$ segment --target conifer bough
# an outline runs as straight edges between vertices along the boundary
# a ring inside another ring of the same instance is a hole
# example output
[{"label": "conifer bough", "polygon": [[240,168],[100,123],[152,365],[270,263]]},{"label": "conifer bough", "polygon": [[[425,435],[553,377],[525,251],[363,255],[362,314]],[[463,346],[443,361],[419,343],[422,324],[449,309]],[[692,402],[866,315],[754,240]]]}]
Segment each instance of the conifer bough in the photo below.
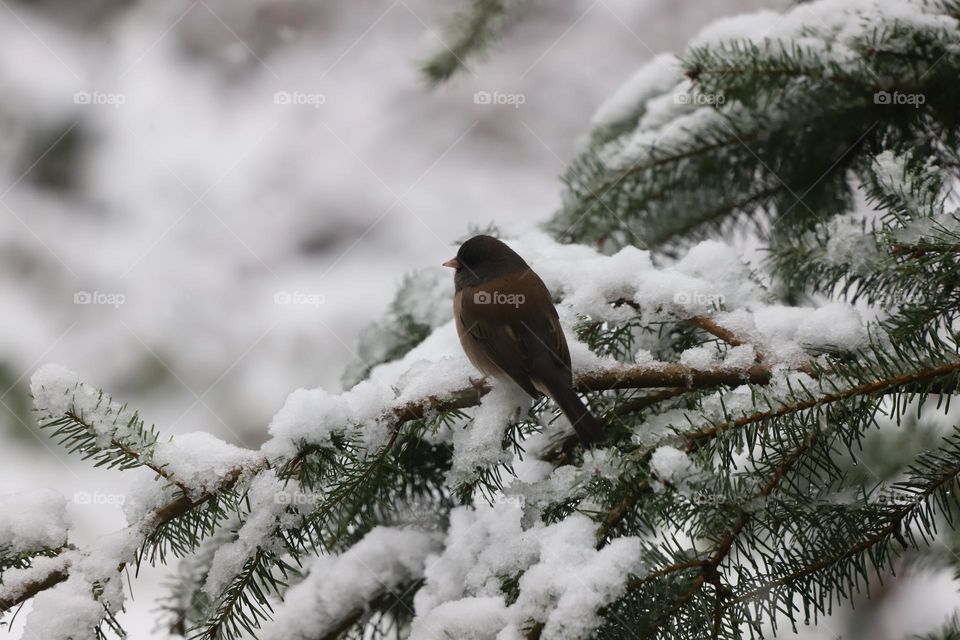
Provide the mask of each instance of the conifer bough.
[{"label": "conifer bough", "polygon": [[[61,368],[45,367],[32,380],[38,419],[69,450],[103,465],[150,478],[129,501],[128,528],[82,549],[72,547],[59,501],[33,498],[27,514],[47,536],[0,535],[0,608],[7,612],[32,597],[26,632],[48,637],[117,633],[124,599],[120,573],[140,562],[164,563],[169,553],[182,558],[162,610],[165,627],[196,638],[474,637],[478,638],[767,637],[780,625],[815,624],[915,557],[949,566],[957,560],[940,549],[955,547],[960,444],[953,398],[960,375],[960,219],[953,207],[960,163],[957,112],[960,65],[960,3],[953,1],[851,2],[824,0],[706,28],[679,57],[658,56],[597,111],[585,150],[567,171],[564,204],[548,230],[509,238],[555,293],[581,391],[609,431],[605,447],[584,451],[549,403],[525,404],[506,389],[486,386],[460,357],[435,270],[410,276],[386,316],[362,337],[363,369],[343,394],[296,390],[270,424],[270,440],[258,451],[243,450],[199,433],[164,441],[135,414]],[[476,2],[458,27],[457,47],[427,70],[438,80],[448,76],[506,26],[505,3]],[[770,251],[764,265],[747,265],[734,248],[710,238],[747,220]],[[23,498],[3,497],[0,504],[23,514]]]}]

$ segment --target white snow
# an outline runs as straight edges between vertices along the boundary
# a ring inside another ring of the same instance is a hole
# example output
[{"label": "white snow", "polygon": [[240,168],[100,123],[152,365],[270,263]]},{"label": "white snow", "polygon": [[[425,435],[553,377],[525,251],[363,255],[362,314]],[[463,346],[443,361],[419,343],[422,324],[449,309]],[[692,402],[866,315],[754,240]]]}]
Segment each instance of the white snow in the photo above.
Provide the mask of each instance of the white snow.
[{"label": "white snow", "polygon": [[82,419],[96,433],[96,444],[104,449],[113,440],[121,440],[136,450],[137,440],[133,425],[135,413],[124,405],[115,402],[107,395],[81,381],[77,374],[59,365],[51,364],[38,369],[31,379],[31,390],[40,423],[61,418],[69,412]]},{"label": "white snow", "polygon": [[695,369],[708,369],[714,366],[718,361],[719,354],[713,346],[709,345],[695,347],[688,349],[681,353],[680,358],[680,363]]},{"label": "white snow", "polygon": [[[69,562],[69,575],[67,580],[39,593],[33,600],[33,607],[26,619],[24,637],[57,640],[86,640],[93,637],[93,629],[101,619],[104,607],[115,613],[120,611],[124,601],[124,589],[123,574],[117,569],[123,564],[131,563],[135,558],[137,549],[142,542],[142,534],[135,525],[100,538],[81,551],[67,551],[63,562]],[[102,591],[98,598],[93,598],[94,584]]]},{"label": "white snow", "polygon": [[479,504],[476,509],[463,507],[452,510],[444,549],[440,555],[429,559],[425,573],[426,583],[415,596],[415,607],[418,617],[427,614],[442,603],[468,596],[498,596],[500,592],[500,581],[527,567],[536,557],[535,534],[524,532],[521,522],[522,509],[518,503],[500,502],[491,506]]},{"label": "white snow", "polygon": [[[298,513],[308,513],[320,500],[320,496],[304,491],[297,491],[295,483],[286,484],[271,473],[260,473],[250,482],[247,497],[251,509],[238,527],[235,540],[222,545],[215,552],[202,589],[212,598],[216,598],[240,572],[246,560],[252,556],[259,546],[280,553],[284,552],[282,543],[271,535],[275,528],[299,523]],[[294,513],[288,513],[288,508],[294,509]]]},{"label": "white snow", "polygon": [[637,112],[638,106],[643,104],[647,99],[657,94],[668,90],[679,82],[682,77],[678,59],[671,54],[661,54],[656,56],[642,66],[599,107],[592,117],[591,124],[594,129],[615,124]]},{"label": "white snow", "polygon": [[95,637],[93,630],[99,623],[103,614],[103,607],[91,594],[92,585],[84,578],[72,577],[66,581],[35,596],[32,604],[33,608],[27,616],[24,637],[48,640],[90,640]]},{"label": "white snow", "polygon": [[224,480],[256,466],[262,460],[257,452],[231,445],[205,432],[194,432],[179,435],[167,442],[160,442],[154,447],[153,462],[159,465],[177,481],[188,487],[198,496],[213,492],[222,484]]},{"label": "white snow", "polygon": [[473,419],[466,427],[453,430],[454,455],[451,469],[446,480],[447,484],[451,487],[476,480],[475,471],[479,468],[485,468],[509,462],[513,453],[503,450],[502,444],[505,428],[513,416],[522,414],[530,407],[531,399],[520,388],[512,384],[496,383],[493,389],[482,398],[480,406],[474,411]]},{"label": "white snow", "polygon": [[505,488],[505,497],[521,499],[526,508],[528,516],[539,513],[540,509],[550,504],[584,497],[588,485],[594,478],[616,479],[622,471],[621,467],[622,461],[618,451],[612,448],[595,449],[585,452],[582,465],[564,465],[557,467],[536,458],[536,441],[532,438],[524,443],[529,454],[521,460],[516,458],[513,463],[518,479]]},{"label": "white snow", "polygon": [[674,484],[679,484],[685,481],[691,474],[694,468],[693,462],[684,452],[669,446],[661,446],[654,451],[651,457],[650,466],[661,480]]},{"label": "white snow", "polygon": [[840,302],[834,302],[819,308],[806,316],[801,322],[798,328],[797,337],[801,344],[808,347],[828,348],[847,351],[852,351],[864,345],[867,340],[867,332],[860,315],[852,305]]},{"label": "white snow", "polygon": [[341,555],[321,556],[312,563],[305,578],[285,592],[283,603],[276,604],[274,619],[265,625],[258,637],[268,640],[308,640],[323,636],[352,614],[363,611],[375,596],[382,593],[402,594],[408,588],[410,582],[422,576],[428,555],[437,549],[438,541],[435,534],[409,529],[376,527]]},{"label": "white snow", "polygon": [[393,398],[393,393],[389,387],[374,381],[363,381],[348,391],[338,394],[332,394],[321,388],[313,389],[299,389],[290,394],[281,410],[274,416],[268,428],[272,438],[261,448],[269,457],[292,456],[300,443],[326,445],[330,444],[330,437],[335,431],[348,436],[363,432],[363,428],[373,429],[376,421]]},{"label": "white snow", "polygon": [[506,607],[502,597],[487,596],[485,597],[468,597],[458,600],[442,603],[427,614],[414,619],[409,640],[434,640],[438,638],[455,638],[465,640],[494,640],[506,622]]},{"label": "white snow", "polygon": [[31,391],[34,401],[34,405],[41,414],[52,417],[59,417],[71,409],[75,403],[73,392],[80,384],[79,377],[75,373],[64,367],[54,364],[50,364],[42,367],[35,372],[31,379]]},{"label": "white snow", "polygon": [[36,490],[0,496],[0,550],[5,548],[14,553],[19,553],[60,547],[67,542],[68,528],[65,499],[61,494],[48,490]]},{"label": "white snow", "polygon": [[745,344],[728,349],[724,358],[724,365],[728,367],[745,369],[751,366],[756,362],[757,356],[756,350],[754,346],[750,344]]},{"label": "white snow", "polygon": [[600,550],[595,549],[596,524],[588,518],[577,514],[539,531],[539,562],[527,570],[520,579],[520,594],[518,600],[508,610],[514,625],[519,626],[530,620],[544,623],[542,638],[573,640],[589,638],[601,620],[597,611],[618,598],[627,589],[627,575],[640,573],[643,569],[640,541],[636,538],[624,537],[614,540]]},{"label": "white snow", "polygon": [[826,239],[824,260],[834,264],[843,265],[857,273],[866,276],[876,271],[883,256],[875,236],[869,232],[873,224],[883,216],[880,212],[864,201],[862,190],[857,190],[854,210],[846,215],[833,217],[825,226]]},{"label": "white snow", "polygon": [[[598,609],[614,601],[626,589],[627,575],[641,573],[640,542],[635,538],[620,538],[600,550],[595,549],[596,524],[587,517],[575,514],[558,523],[545,526],[539,522],[525,530],[521,524],[521,507],[512,503],[499,503],[491,507],[459,508],[453,512],[444,552],[435,560],[428,561],[425,584],[415,597],[416,616],[412,638],[443,637],[499,638],[516,637],[516,631],[531,620],[545,624],[542,637],[572,639],[589,637],[598,622]],[[523,570],[519,583],[520,595],[514,604],[507,606],[500,590],[500,581]]]}]

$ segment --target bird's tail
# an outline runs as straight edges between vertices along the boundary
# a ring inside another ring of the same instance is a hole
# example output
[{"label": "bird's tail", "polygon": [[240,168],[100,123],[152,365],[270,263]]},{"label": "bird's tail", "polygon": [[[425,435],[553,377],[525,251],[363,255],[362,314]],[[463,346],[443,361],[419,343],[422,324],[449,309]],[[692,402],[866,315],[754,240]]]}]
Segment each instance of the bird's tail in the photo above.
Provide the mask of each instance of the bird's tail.
[{"label": "bird's tail", "polygon": [[594,417],[574,390],[565,386],[557,388],[551,388],[549,394],[558,405],[573,426],[582,443],[586,445],[598,444],[606,439],[604,427],[598,419]]}]

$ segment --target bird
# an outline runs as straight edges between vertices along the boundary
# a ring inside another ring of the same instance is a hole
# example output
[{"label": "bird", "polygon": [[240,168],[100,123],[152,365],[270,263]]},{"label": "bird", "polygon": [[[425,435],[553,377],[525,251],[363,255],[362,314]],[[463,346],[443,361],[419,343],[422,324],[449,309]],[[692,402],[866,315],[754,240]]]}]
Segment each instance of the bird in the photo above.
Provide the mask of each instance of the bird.
[{"label": "bird", "polygon": [[454,281],[455,292],[453,305],[455,324],[462,347],[467,357],[480,372],[497,380],[515,383],[534,399],[544,394],[554,401],[569,420],[582,443],[589,447],[605,440],[605,432],[601,423],[589,410],[575,391],[569,351],[549,289],[523,258],[503,242],[489,235],[476,235],[462,243],[455,257],[442,264],[455,270]]}]

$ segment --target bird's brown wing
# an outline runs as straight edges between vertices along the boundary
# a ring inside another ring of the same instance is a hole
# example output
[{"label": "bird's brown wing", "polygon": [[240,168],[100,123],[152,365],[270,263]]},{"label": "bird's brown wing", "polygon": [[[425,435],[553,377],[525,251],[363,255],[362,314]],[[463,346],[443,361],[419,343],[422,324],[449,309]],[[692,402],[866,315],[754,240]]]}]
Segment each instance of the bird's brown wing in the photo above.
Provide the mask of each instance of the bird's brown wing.
[{"label": "bird's brown wing", "polygon": [[560,326],[558,316],[546,287],[536,274],[530,270],[460,291],[456,302],[458,329],[465,352],[478,368],[490,375],[509,377],[532,396],[536,396],[537,390],[559,383],[569,386],[572,380],[568,348]]}]

